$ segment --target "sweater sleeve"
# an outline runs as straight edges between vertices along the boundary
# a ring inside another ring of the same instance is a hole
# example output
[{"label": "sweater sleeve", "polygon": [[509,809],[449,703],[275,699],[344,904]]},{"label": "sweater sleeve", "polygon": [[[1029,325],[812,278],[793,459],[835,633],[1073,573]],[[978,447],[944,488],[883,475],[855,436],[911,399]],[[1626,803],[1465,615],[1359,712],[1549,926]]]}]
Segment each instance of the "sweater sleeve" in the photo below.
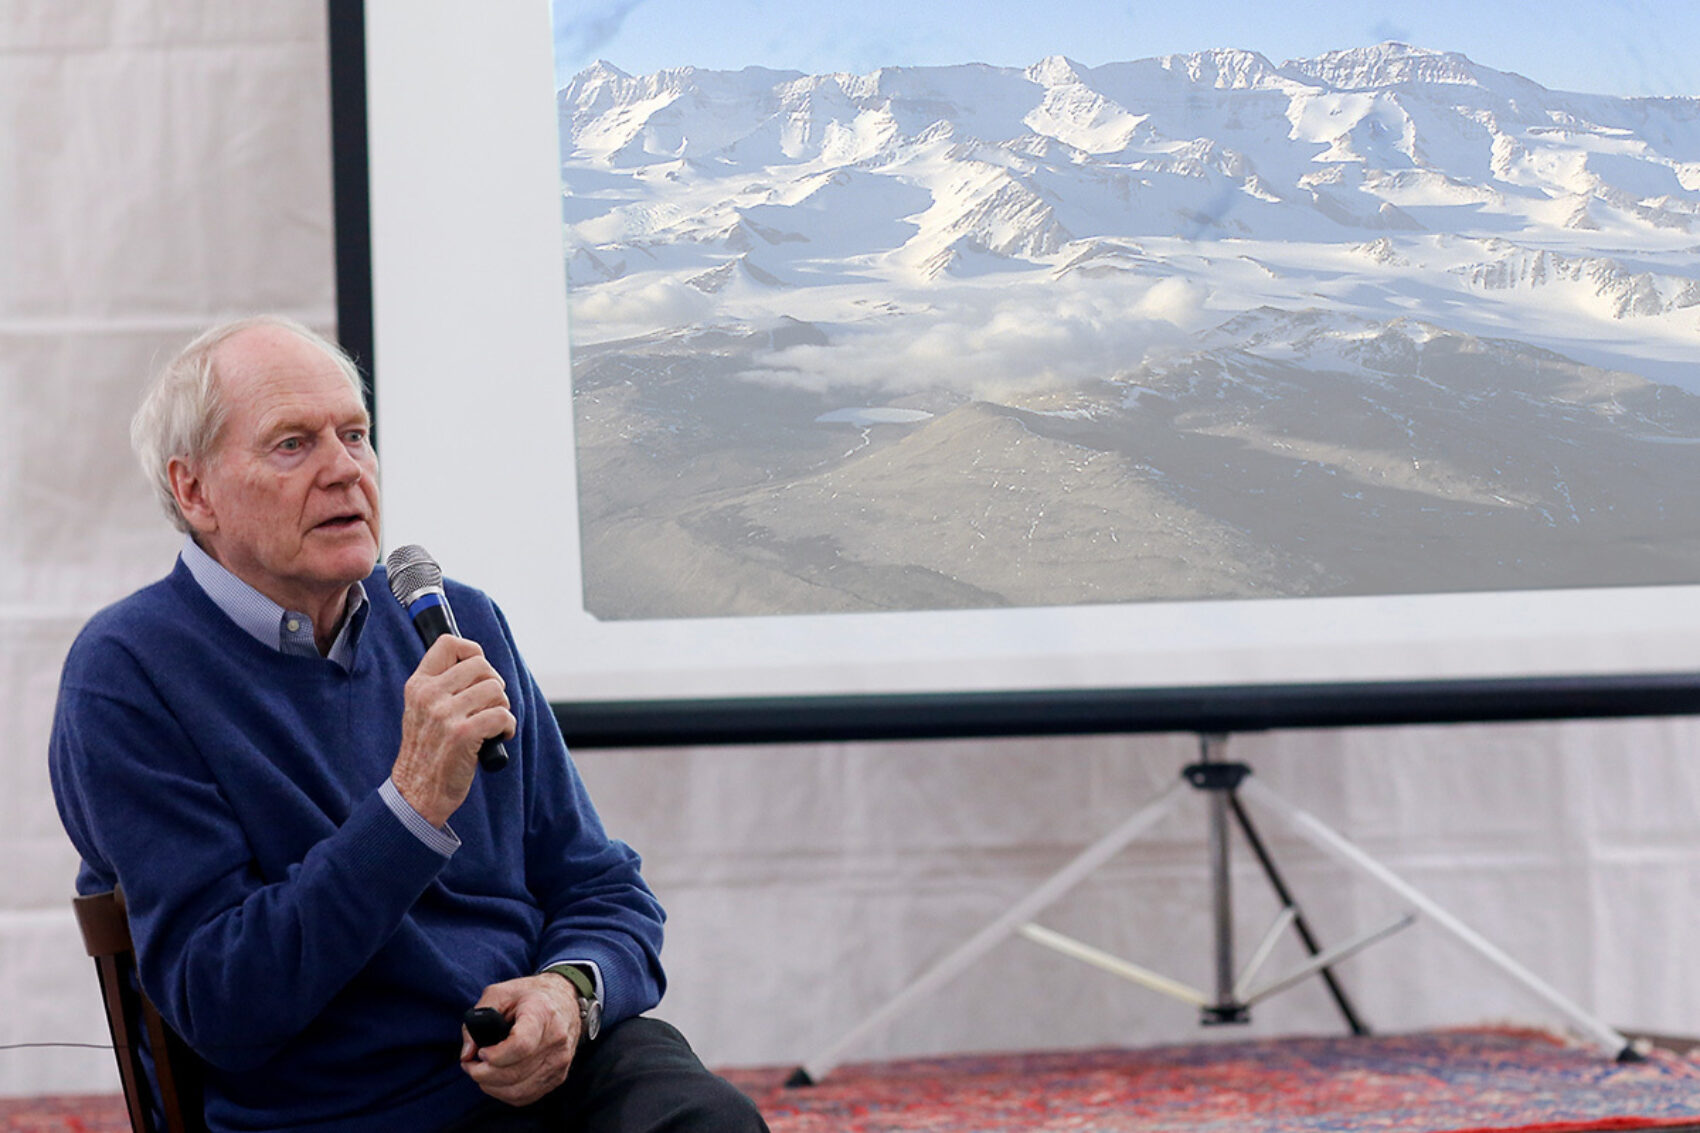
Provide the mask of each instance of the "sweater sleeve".
[{"label": "sweater sleeve", "polygon": [[525,854],[528,885],[545,917],[537,960],[539,965],[566,960],[594,962],[602,975],[605,1024],[621,1021],[655,1007],[665,990],[665,978],[660,959],[665,915],[661,905],[640,874],[641,860],[631,847],[608,835],[568,752],[549,703],[518,655],[505,619],[495,610],[502,634],[517,663],[522,690],[521,735],[528,779]]},{"label": "sweater sleeve", "polygon": [[113,642],[82,642],[68,661],[50,744],[50,767],[64,823],[85,863],[78,887],[88,891],[118,883],[126,894],[142,985],[172,1025],[211,1064],[230,1071],[256,1068],[300,1034],[376,953],[446,861],[402,827],[374,791],[279,880],[259,877],[243,829],[206,761],[167,706],[159,701],[138,662]]}]

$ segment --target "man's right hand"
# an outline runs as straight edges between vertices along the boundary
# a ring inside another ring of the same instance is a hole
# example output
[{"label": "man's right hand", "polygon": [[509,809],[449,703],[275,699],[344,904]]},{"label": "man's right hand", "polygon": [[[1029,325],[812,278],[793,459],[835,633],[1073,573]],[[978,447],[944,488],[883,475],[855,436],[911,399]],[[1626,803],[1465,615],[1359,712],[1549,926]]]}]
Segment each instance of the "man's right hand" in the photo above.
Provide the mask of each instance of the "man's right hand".
[{"label": "man's right hand", "polygon": [[390,775],[402,797],[431,824],[442,828],[465,799],[478,768],[477,753],[484,740],[494,737],[512,738],[517,724],[505,692],[505,683],[475,642],[445,634],[431,646],[405,685],[401,747]]}]

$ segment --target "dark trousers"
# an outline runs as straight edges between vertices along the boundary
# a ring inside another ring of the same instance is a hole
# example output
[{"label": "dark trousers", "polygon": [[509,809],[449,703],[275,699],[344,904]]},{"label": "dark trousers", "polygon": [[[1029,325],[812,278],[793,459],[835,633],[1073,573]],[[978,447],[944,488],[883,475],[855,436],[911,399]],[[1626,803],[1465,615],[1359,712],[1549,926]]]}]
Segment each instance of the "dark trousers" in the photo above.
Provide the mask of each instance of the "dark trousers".
[{"label": "dark trousers", "polygon": [[444,1133],[766,1133],[767,1127],[755,1105],[740,1091],[705,1068],[679,1032],[664,1021],[640,1016],[605,1030],[595,1042],[579,1047],[565,1083],[545,1098],[521,1110],[490,1100]]}]

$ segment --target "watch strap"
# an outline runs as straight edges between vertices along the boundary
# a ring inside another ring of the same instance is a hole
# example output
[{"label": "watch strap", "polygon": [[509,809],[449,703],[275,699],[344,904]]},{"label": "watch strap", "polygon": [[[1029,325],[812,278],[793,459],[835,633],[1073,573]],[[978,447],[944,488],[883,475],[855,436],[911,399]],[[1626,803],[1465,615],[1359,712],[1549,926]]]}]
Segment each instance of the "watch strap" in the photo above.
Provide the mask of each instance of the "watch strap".
[{"label": "watch strap", "polygon": [[575,964],[564,962],[543,969],[547,972],[553,972],[563,977],[573,984],[582,999],[592,1000],[596,998],[595,985],[591,974]]},{"label": "watch strap", "polygon": [[567,962],[548,966],[544,971],[558,974],[573,984],[578,994],[578,1005],[582,1031],[582,1041],[589,1042],[597,1038],[601,1030],[602,1006],[596,992],[593,975],[580,966]]}]

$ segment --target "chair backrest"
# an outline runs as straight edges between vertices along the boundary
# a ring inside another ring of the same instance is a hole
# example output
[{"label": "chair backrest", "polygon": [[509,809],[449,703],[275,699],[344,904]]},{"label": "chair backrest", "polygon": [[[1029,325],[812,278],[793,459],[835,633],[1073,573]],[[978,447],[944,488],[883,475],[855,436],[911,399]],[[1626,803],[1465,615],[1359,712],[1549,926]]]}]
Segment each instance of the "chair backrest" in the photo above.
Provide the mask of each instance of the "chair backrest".
[{"label": "chair backrest", "polygon": [[[205,1133],[201,1086],[204,1068],[200,1060],[169,1027],[135,981],[134,953],[122,890],[75,897],[73,905],[87,951],[95,963],[133,1133]],[[151,1056],[152,1075],[143,1055],[144,1047]]]}]

